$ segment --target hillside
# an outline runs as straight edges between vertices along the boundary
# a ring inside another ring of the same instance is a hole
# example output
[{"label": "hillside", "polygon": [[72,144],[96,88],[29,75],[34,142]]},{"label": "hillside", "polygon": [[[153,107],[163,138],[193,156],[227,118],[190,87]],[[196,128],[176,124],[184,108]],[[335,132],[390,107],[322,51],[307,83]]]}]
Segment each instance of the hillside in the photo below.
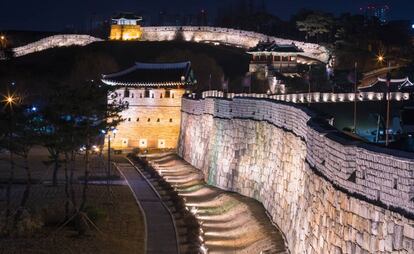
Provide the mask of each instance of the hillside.
[{"label": "hillside", "polygon": [[230,86],[240,84],[240,79],[248,70],[249,56],[242,49],[187,42],[112,42],[107,41],[94,43],[84,47],[77,47],[55,48],[21,57],[5,62],[0,62],[0,81],[1,87],[13,83],[31,93],[42,94],[51,85],[63,82],[68,83],[83,80],[99,80],[101,74],[115,72],[129,67],[138,61],[146,62],[163,61],[174,61],[191,60],[199,83],[198,89],[208,86],[211,73],[212,88],[219,88],[223,76],[230,79]]},{"label": "hillside", "polygon": [[17,47],[25,45],[39,40],[44,38],[58,34],[57,32],[32,31],[9,30],[1,33],[3,34],[7,37],[8,41],[9,44],[13,47]]}]

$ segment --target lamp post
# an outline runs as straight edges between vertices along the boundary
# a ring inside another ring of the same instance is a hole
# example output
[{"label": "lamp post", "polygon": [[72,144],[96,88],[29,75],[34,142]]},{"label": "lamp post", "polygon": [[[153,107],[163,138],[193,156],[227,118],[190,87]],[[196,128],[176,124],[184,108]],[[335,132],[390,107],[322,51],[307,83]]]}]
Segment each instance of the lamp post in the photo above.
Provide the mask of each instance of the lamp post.
[{"label": "lamp post", "polygon": [[[385,145],[388,146],[389,144],[389,134],[390,114],[390,92],[391,72],[391,62],[387,60],[388,64],[387,77],[386,76],[387,87],[386,98],[387,102],[386,117],[385,139]],[[385,62],[385,58],[383,54],[380,53],[377,57],[377,62],[382,64],[383,63]]]},{"label": "lamp post", "polygon": [[6,222],[5,227],[7,230],[9,217],[11,216],[11,188],[14,176],[14,171],[15,167],[12,149],[11,148],[11,140],[13,136],[12,131],[13,104],[14,105],[15,105],[20,102],[19,101],[19,97],[18,97],[13,94],[8,94],[4,96],[2,101],[5,105],[5,109],[9,110],[8,125],[8,145],[10,164],[10,170],[8,184],[6,190]]},{"label": "lamp post", "polygon": [[387,82],[387,107],[386,124],[386,146],[390,145],[389,144],[389,133],[390,115],[390,87],[391,77],[390,68],[391,70],[390,62],[388,62]]},{"label": "lamp post", "polygon": [[107,183],[109,187],[109,181],[111,169],[111,132],[112,132],[114,139],[117,132],[117,129],[113,128],[111,128],[106,132],[108,140],[108,157],[107,174]]},{"label": "lamp post", "polygon": [[308,89],[308,107],[310,107],[311,91],[311,77],[312,65],[309,65],[309,69],[307,77]]},{"label": "lamp post", "polygon": [[5,48],[6,48],[6,37],[4,35],[0,35],[0,45],[2,49]]},{"label": "lamp post", "polygon": [[355,62],[354,69],[354,124],[353,133],[357,134],[357,82],[358,84],[357,77],[357,62]]}]

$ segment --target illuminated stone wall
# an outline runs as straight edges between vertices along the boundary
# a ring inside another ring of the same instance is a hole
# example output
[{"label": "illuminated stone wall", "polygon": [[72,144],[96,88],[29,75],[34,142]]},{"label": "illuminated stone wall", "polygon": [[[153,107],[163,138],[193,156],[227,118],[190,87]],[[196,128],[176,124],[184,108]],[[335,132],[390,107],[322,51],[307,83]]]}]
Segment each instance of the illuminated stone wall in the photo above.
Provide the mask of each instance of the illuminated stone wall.
[{"label": "illuminated stone wall", "polygon": [[111,40],[138,40],[140,39],[142,34],[142,30],[140,26],[138,25],[111,25],[110,37],[108,38]]},{"label": "illuminated stone wall", "polygon": [[[224,28],[208,27],[196,27],[188,26],[180,27],[172,26],[166,27],[141,27],[142,35],[141,39],[147,41],[169,41],[177,39],[182,39],[188,41],[201,42],[206,41],[222,43],[244,48],[249,48],[257,45],[258,41],[274,41],[280,44],[289,44],[294,43],[305,51],[300,54],[326,63],[329,58],[329,53],[328,49],[321,45],[291,40],[274,37],[258,33],[247,31]],[[55,47],[71,46],[76,45],[83,46],[96,41],[101,41],[101,39],[96,38],[86,35],[57,35],[48,37],[33,43],[20,47],[14,49],[16,56],[20,56]],[[120,29],[114,29],[114,36],[120,36],[121,32]],[[135,30],[133,30],[135,35]]]},{"label": "illuminated stone wall", "polygon": [[218,42],[225,44],[247,48],[256,46],[259,41],[265,41],[269,40],[281,44],[290,44],[294,43],[305,51],[300,54],[315,59],[317,59],[323,62],[327,62],[329,57],[329,53],[327,49],[321,45],[285,39],[269,36],[255,32],[232,29],[212,27],[204,27],[184,26],[182,27],[168,26],[166,27],[143,27],[143,31],[142,40],[153,41],[167,41],[174,40],[178,38],[188,41],[203,42],[203,41]]},{"label": "illuminated stone wall", "polygon": [[176,148],[178,141],[181,113],[181,98],[185,91],[184,89],[174,89],[170,90],[170,98],[165,98],[165,89],[151,89],[149,98],[144,98],[144,89],[129,89],[129,97],[125,98],[124,96],[125,88],[116,90],[118,96],[114,99],[129,103],[129,108],[122,112],[122,118],[126,120],[117,127],[117,132],[110,146],[116,149],[124,149],[140,147],[143,148]]},{"label": "illuminated stone wall", "polygon": [[52,48],[58,47],[79,46],[84,46],[97,41],[101,41],[102,40],[88,35],[78,35],[72,34],[74,35],[59,35],[51,36],[29,44],[19,47],[13,49],[16,57],[22,56],[36,52],[46,50]]},{"label": "illuminated stone wall", "polygon": [[196,167],[202,169],[209,184],[225,189],[235,191],[260,201],[286,236],[289,248],[292,253],[414,253],[414,220],[408,219],[413,213],[414,159],[404,157],[404,153],[386,154],[381,151],[358,143],[345,140],[334,130],[324,128],[311,119],[312,115],[297,107],[265,100],[236,98],[232,99],[208,99],[202,100],[183,99],[180,141],[178,151],[183,158]]}]

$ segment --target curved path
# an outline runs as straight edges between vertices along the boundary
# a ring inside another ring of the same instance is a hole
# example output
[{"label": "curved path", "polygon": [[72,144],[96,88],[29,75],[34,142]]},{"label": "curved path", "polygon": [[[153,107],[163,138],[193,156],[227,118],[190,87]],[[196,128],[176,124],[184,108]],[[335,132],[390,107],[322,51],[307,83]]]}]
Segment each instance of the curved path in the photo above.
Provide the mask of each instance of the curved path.
[{"label": "curved path", "polygon": [[171,213],[163,203],[159,195],[137,167],[134,166],[129,163],[117,163],[116,165],[118,169],[124,177],[144,213],[146,224],[146,253],[151,254],[172,254],[179,253],[176,231]]},{"label": "curved path", "polygon": [[281,232],[274,226],[268,217],[262,204],[255,200],[235,193],[226,191],[207,185],[204,181],[203,173],[186,162],[174,154],[164,154],[162,155],[150,155],[146,158],[164,179],[177,189],[179,195],[185,199],[186,205],[196,216],[202,226],[201,236],[209,254],[218,253],[222,254],[225,253],[288,253],[288,251]]}]

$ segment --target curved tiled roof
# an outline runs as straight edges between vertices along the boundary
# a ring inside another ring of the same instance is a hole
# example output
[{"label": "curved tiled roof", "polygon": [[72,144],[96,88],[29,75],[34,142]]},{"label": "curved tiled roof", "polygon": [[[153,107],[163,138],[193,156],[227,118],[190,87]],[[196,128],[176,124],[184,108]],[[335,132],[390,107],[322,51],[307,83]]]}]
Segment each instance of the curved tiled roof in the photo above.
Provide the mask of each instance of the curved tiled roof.
[{"label": "curved tiled roof", "polygon": [[260,42],[254,47],[249,49],[248,52],[271,52],[290,53],[298,53],[303,52],[303,50],[296,46],[294,43],[290,44],[278,44],[275,42]]},{"label": "curved tiled roof", "polygon": [[121,13],[116,16],[112,17],[113,20],[125,19],[132,20],[140,20],[138,21],[142,20],[142,17],[140,16],[138,16],[132,13]]},{"label": "curved tiled roof", "polygon": [[387,79],[383,78],[378,78],[373,84],[367,87],[362,88],[358,89],[363,92],[414,92],[414,86],[412,82],[407,78],[401,79],[391,79],[390,82],[390,86],[388,91]]},{"label": "curved tiled roof", "polygon": [[110,85],[131,86],[167,86],[167,87],[183,85],[194,82],[190,62],[166,63],[143,63],[137,62],[135,65],[125,70],[112,74],[102,75],[102,81],[106,84]]}]

